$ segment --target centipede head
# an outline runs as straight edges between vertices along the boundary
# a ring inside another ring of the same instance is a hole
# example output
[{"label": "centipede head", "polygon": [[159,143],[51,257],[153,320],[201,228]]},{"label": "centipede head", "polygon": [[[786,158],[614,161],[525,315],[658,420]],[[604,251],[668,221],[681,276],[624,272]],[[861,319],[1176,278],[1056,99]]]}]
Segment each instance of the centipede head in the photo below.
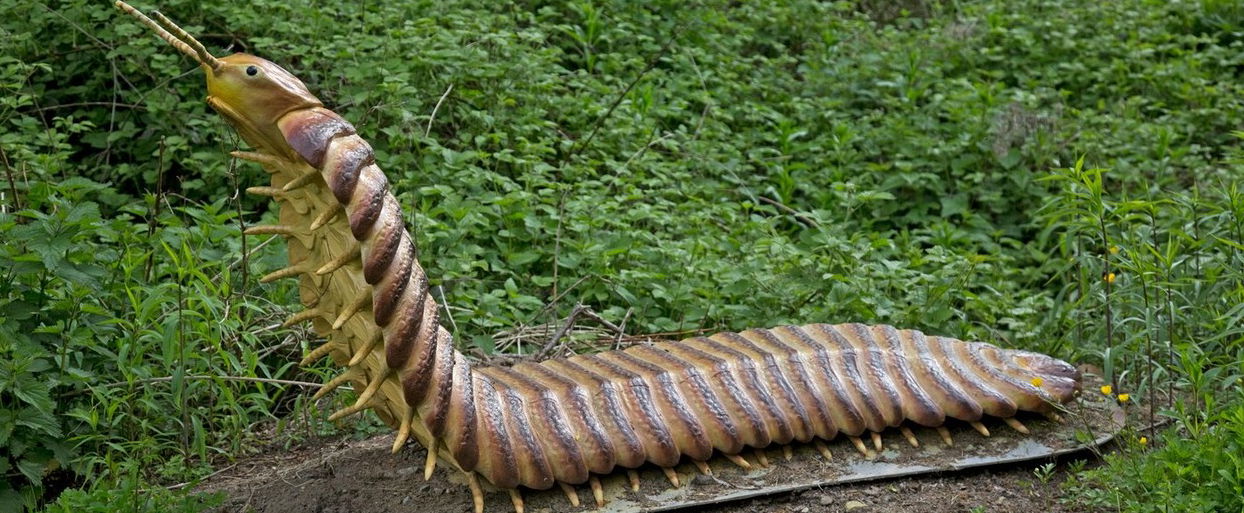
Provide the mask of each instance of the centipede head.
[{"label": "centipede head", "polygon": [[126,3],[118,0],[115,5],[153,30],[157,35],[184,54],[196,61],[205,72],[208,92],[207,102],[234,125],[245,140],[258,149],[277,155],[294,155],[277,127],[277,121],[289,111],[322,105],[299,79],[270,61],[250,54],[240,53],[218,58],[210,54],[204,45],[159,12],[153,12],[151,18]]}]

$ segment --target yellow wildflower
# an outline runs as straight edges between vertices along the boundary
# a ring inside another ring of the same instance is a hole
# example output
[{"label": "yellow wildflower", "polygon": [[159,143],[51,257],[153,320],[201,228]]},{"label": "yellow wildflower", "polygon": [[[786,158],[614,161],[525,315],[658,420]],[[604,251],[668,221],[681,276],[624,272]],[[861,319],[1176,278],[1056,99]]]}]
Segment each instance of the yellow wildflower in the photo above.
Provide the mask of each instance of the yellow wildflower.
[{"label": "yellow wildflower", "polygon": [[1147,437],[1141,436],[1138,441],[1140,445],[1145,446],[1147,445],[1148,441]]},{"label": "yellow wildflower", "polygon": [[1118,401],[1122,403],[1124,403],[1128,402],[1130,398],[1130,394],[1124,393],[1122,393],[1117,396]]},{"label": "yellow wildflower", "polygon": [[1115,245],[1111,245],[1109,249],[1109,253],[1112,255],[1117,255],[1119,252],[1119,247]]},{"label": "yellow wildflower", "polygon": [[1041,387],[1043,384],[1043,378],[1039,377],[1036,377],[1032,378],[1031,383],[1034,387]]},{"label": "yellow wildflower", "polygon": [[1116,280],[1116,274],[1112,272],[1106,274],[1105,278],[1104,278],[1107,283],[1113,284]]},{"label": "yellow wildflower", "polygon": [[1112,386],[1110,385],[1105,385],[1100,388],[1101,393],[1104,395],[1112,395],[1113,391]]}]

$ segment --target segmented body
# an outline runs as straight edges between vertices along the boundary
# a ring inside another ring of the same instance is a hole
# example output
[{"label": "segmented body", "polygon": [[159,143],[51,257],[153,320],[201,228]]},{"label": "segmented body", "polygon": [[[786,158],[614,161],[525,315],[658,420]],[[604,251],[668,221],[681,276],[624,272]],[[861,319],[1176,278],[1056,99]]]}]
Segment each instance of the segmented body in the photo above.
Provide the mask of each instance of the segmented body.
[{"label": "segmented body", "polygon": [[595,475],[651,463],[668,469],[684,458],[703,463],[715,453],[735,456],[746,448],[849,436],[863,452],[858,435],[904,425],[941,426],[948,417],[973,422],[989,415],[1010,419],[1019,411],[1049,412],[1075,395],[1080,375],[1070,365],[1047,356],[880,326],[813,324],[727,333],[510,367],[474,367],[455,348],[451,335],[439,323],[439,306],[429,293],[429,278],[416,259],[416,243],[405,228],[399,203],[368,145],[343,118],[325,108],[296,78],[268,61],[241,53],[217,59],[185,32],[157,14],[158,24],[121,2],[117,4],[208,71],[209,104],[227,118],[257,151],[234,154],[258,162],[272,174],[272,186],[248,189],[278,200],[280,225],[251,228],[249,234],[278,234],[287,241],[290,266],[263,279],[298,277],[304,310],[289,322],[310,321],[327,342],[309,353],[304,363],[327,356],[348,369],[325,385],[318,397],[349,381],[359,392],[358,401],[332,418],[372,409],[398,432],[395,451],[412,435],[429,450],[429,467],[439,460],[467,473],[479,511],[483,507],[476,474],[502,489],[591,483],[598,503],[603,500]]},{"label": "segmented body", "polygon": [[[647,462],[668,468],[684,457],[704,462],[716,451],[732,455],[749,448],[881,431],[908,421],[924,426],[941,426],[947,417],[974,422],[986,415],[1009,418],[1019,411],[1048,412],[1071,397],[1079,379],[1073,367],[1046,356],[879,326],[815,325],[729,333],[504,368],[473,368],[453,347],[452,337],[438,323],[438,306],[428,293],[428,279],[415,257],[415,246],[402,221],[401,210],[368,146],[343,119],[321,108],[289,113],[278,122],[292,149],[320,173],[323,185],[343,207],[350,234],[362,244],[358,271],[372,290],[371,320],[384,332],[384,364],[400,380],[405,403],[445,458],[465,470],[478,472],[498,487],[550,488],[557,482],[584,484],[591,473],[610,473],[616,466],[635,467]],[[325,320],[339,313],[329,308]]]}]

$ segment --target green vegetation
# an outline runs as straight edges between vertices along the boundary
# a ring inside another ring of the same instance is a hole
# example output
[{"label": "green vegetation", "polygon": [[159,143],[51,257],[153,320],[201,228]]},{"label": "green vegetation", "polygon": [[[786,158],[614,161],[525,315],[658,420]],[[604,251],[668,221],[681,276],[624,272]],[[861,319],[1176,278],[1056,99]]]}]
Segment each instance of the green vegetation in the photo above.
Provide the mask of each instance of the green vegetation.
[{"label": "green vegetation", "polygon": [[[881,2],[545,2],[405,2],[354,7],[300,2],[209,3],[168,0],[158,6],[214,48],[251,51],[288,67],[372,142],[417,231],[423,263],[445,296],[462,349],[488,354],[499,330],[559,321],[580,301],[638,334],[820,321],[881,322],[1037,350],[1100,367],[1143,422],[1170,420],[1160,431],[1128,433],[1120,449],[1070,478],[1064,499],[1090,509],[1237,511],[1244,507],[1244,189],[1244,8],[1228,0],[1083,2],[985,0]],[[334,427],[298,382],[322,381],[332,368],[295,366],[312,337],[275,326],[298,305],[293,283],[258,284],[254,277],[282,266],[283,248],[239,233],[272,215],[267,204],[237,191],[266,181],[262,171],[227,159],[238,139],[202,102],[202,81],[186,60],[104,2],[72,0],[50,5],[0,0],[0,452],[0,510],[105,511],[128,500],[134,511],[196,511],[199,500],[162,489],[190,481],[262,446],[377,426],[356,416]]]}]

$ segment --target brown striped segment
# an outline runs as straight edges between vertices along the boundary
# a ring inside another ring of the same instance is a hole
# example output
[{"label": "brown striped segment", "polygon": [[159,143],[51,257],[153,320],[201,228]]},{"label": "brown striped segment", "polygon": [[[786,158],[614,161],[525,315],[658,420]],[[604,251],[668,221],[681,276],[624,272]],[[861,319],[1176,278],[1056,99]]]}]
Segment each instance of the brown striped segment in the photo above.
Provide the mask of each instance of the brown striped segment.
[{"label": "brown striped segment", "polygon": [[837,433],[833,422],[828,413],[828,408],[815,386],[804,357],[788,340],[792,336],[786,329],[778,328],[771,330],[751,330],[760,336],[754,342],[761,348],[776,355],[783,371],[790,377],[789,382],[809,428],[805,434],[795,433],[795,439],[801,442],[808,442],[814,436],[830,439]]},{"label": "brown striped segment", "polygon": [[743,446],[735,423],[707,381],[702,370],[708,362],[685,360],[665,350],[664,344],[660,348],[652,346],[637,346],[628,350],[627,353],[642,359],[679,377],[678,381],[686,386],[687,390],[684,395],[695,418],[702,422],[710,445],[715,449],[737,453]]},{"label": "brown striped segment", "polygon": [[[386,273],[380,275],[373,289],[373,319],[378,326],[387,326],[392,318],[396,307],[409,286],[418,286],[422,284],[417,280],[412,283],[411,276],[417,264],[414,257],[414,248],[406,235],[404,230],[400,230],[400,235],[393,244],[393,252],[398,259],[394,269],[389,269],[386,264]],[[368,253],[365,247],[364,252],[364,270],[372,265],[373,258],[384,258],[375,252]]]},{"label": "brown striped segment", "polygon": [[[427,391],[428,374],[433,360],[435,340],[438,331],[442,330],[438,322],[439,314],[433,301],[425,301],[423,314],[415,336],[407,339],[396,340],[395,351],[400,348],[399,344],[410,347],[407,353],[410,359],[402,368],[401,378],[405,399],[413,407],[422,402]],[[389,352],[389,343],[388,330],[386,330],[386,357]],[[409,315],[414,312],[405,312]]]},{"label": "brown striped segment", "polygon": [[763,362],[763,365],[758,365],[759,374],[765,377],[769,388],[775,391],[775,396],[780,399],[778,404],[788,422],[789,428],[789,436],[775,437],[773,443],[784,444],[797,439],[810,439],[811,428],[808,422],[809,416],[799,399],[781,364],[773,353],[762,348],[758,343],[764,340],[763,330],[747,330],[729,337],[740,351],[750,356],[754,362]]},{"label": "brown striped segment", "polygon": [[[959,350],[967,345],[959,341],[942,337],[929,337],[929,346],[938,361],[946,366],[957,383],[963,386],[980,405],[983,413],[1001,417],[1008,417],[1014,414],[1014,405],[1003,395],[991,387],[986,386],[981,380],[981,376],[974,371],[973,366],[966,362]],[[979,418],[963,420],[979,420]]]},{"label": "brown striped segment", "polygon": [[[351,231],[356,240],[363,242],[368,240],[368,233],[379,217],[389,193],[389,185],[383,173],[374,164],[363,168],[361,172],[358,185],[355,189],[349,203],[345,204],[347,216]],[[396,208],[392,214],[400,222],[400,212]]]},{"label": "brown striped segment", "polygon": [[861,374],[858,363],[861,358],[854,347],[838,330],[844,326],[817,325],[816,334],[821,336],[829,351],[831,363],[834,373],[842,378],[846,394],[855,405],[854,409],[861,413],[861,419],[868,430],[879,432],[887,426],[873,397],[874,394]]},{"label": "brown striped segment", "polygon": [[[519,394],[523,397],[528,413],[528,421],[537,437],[542,452],[549,465],[550,472],[555,480],[568,483],[582,483],[588,480],[588,470],[575,438],[562,406],[566,401],[559,400],[566,397],[566,389],[553,390],[514,368],[494,367],[485,371],[495,371],[497,376],[504,376],[505,381]],[[535,487],[531,484],[524,485]]]},{"label": "brown striped segment", "polygon": [[474,470],[478,471],[493,485],[503,488],[516,488],[519,483],[518,469],[514,451],[511,444],[503,407],[491,378],[475,372],[472,386],[478,407],[477,428],[479,435],[480,450],[478,451],[479,461]]},{"label": "brown striped segment", "polygon": [[[516,371],[523,373],[540,382],[547,383],[557,392],[557,396],[568,400],[566,406],[571,414],[563,416],[577,440],[579,453],[583,455],[587,471],[604,475],[611,472],[615,464],[615,454],[610,437],[597,415],[596,408],[590,399],[586,388],[566,375],[556,372],[548,366],[539,364],[521,363],[514,367]],[[573,484],[579,484],[572,481],[564,480]]]},{"label": "brown striped segment", "polygon": [[914,356],[913,372],[922,390],[929,394],[947,417],[968,421],[980,419],[983,412],[982,407],[953,379],[948,369],[943,367],[943,363],[934,353],[931,342],[922,332],[911,330],[905,330],[903,340],[906,351]]},{"label": "brown striped segment", "polygon": [[[568,360],[551,360],[542,362],[539,366],[575,382],[582,390],[589,391],[591,403],[595,405],[599,424],[611,449],[612,458],[607,465],[611,471],[613,463],[631,468],[641,466],[648,458],[648,453],[628,418],[628,411],[625,400],[616,389],[622,385],[575,363],[576,359]],[[674,451],[672,440],[665,439],[664,444],[650,439],[651,443],[664,446]],[[593,468],[592,472],[605,473]]]},{"label": "brown striped segment", "polygon": [[[414,247],[403,226],[398,203],[392,195],[386,194],[370,237],[363,241],[362,250],[363,275],[366,282],[373,285],[380,281],[396,259],[405,260],[415,260]],[[406,245],[405,252],[398,253],[399,246],[404,241]],[[408,268],[410,262],[405,262]]]},{"label": "brown striped segment", "polygon": [[433,367],[427,385],[431,399],[423,401],[419,411],[430,432],[439,439],[444,435],[449,407],[448,401],[450,396],[453,377],[455,351],[452,337],[444,328],[437,330],[437,338]]},{"label": "brown striped segment", "polygon": [[860,359],[863,372],[862,376],[881,415],[882,423],[887,427],[896,427],[905,419],[897,386],[889,373],[882,350],[878,345],[878,341],[868,327],[857,323],[843,325],[839,331],[847,341],[851,343]]},{"label": "brown striped segment", "polygon": [[362,168],[374,164],[374,152],[367,142],[356,134],[337,138],[331,142],[327,152],[324,156],[324,162],[321,171],[323,178],[336,199],[344,205],[349,203],[359,179]]},{"label": "brown striped segment", "polygon": [[935,401],[924,389],[916,377],[911,361],[916,359],[917,352],[909,349],[905,342],[909,340],[910,330],[901,332],[889,326],[882,325],[870,328],[875,336],[884,342],[880,345],[886,350],[886,359],[892,375],[896,376],[894,382],[898,385],[904,418],[926,427],[934,427],[942,425],[945,421],[945,414]]},{"label": "brown striped segment", "polygon": [[811,369],[809,373],[821,396],[825,399],[829,415],[836,430],[855,437],[865,431],[866,425],[863,417],[864,412],[857,407],[847,393],[846,382],[840,378],[830,362],[837,357],[830,352],[823,342],[814,338],[813,334],[820,334],[822,329],[818,324],[809,326],[791,326],[786,329],[793,337],[788,342],[799,347],[802,353],[814,355],[804,360]]},{"label": "brown striped segment", "polygon": [[312,167],[321,170],[325,155],[331,141],[336,138],[355,134],[355,128],[337,114],[321,107],[296,110],[284,115],[277,121],[277,125],[287,144]]},{"label": "brown striped segment", "polygon": [[[705,338],[714,344],[713,351],[731,355],[740,362],[743,380],[749,391],[756,393],[754,402],[764,405],[770,443],[787,443],[795,438],[796,427],[792,424],[802,423],[791,416],[793,396],[781,375],[773,372],[776,361],[769,358],[745,337],[736,333],[719,333]],[[756,365],[763,361],[766,365]]]},{"label": "brown striped segment", "polygon": [[654,405],[671,427],[669,431],[676,447],[680,453],[702,461],[711,457],[712,449],[704,427],[690,408],[679,384],[675,383],[671,373],[636,356],[628,350],[600,353],[598,357],[639,376],[645,387],[649,388]]},{"label": "brown striped segment", "polygon": [[460,466],[466,469],[475,469],[479,458],[475,397],[473,384],[475,380],[469,363],[463,355],[455,351],[452,385],[449,400],[449,410],[447,414],[447,426],[458,426],[462,428],[446,430],[444,442],[446,447]]},{"label": "brown striped segment", "polygon": [[697,338],[680,343],[662,344],[663,348],[685,360],[696,361],[705,371],[705,379],[723,403],[725,413],[730,416],[732,425],[736,426],[733,439],[727,440],[729,445],[714,447],[726,454],[737,454],[746,446],[767,446],[770,440],[767,428],[749,393],[741,386],[735,375],[735,369],[742,363],[736,359],[727,360],[703,350],[702,345],[697,346],[697,342],[703,343],[705,339]]},{"label": "brown striped segment", "polygon": [[655,405],[654,394],[647,383],[641,376],[618,365],[610,359],[604,357],[607,353],[572,358],[573,362],[601,376],[603,381],[597,383],[601,387],[615,383],[625,409],[619,413],[616,422],[621,423],[632,421],[638,439],[643,446],[646,460],[660,466],[672,466],[678,464],[681,454],[666,419]]}]

